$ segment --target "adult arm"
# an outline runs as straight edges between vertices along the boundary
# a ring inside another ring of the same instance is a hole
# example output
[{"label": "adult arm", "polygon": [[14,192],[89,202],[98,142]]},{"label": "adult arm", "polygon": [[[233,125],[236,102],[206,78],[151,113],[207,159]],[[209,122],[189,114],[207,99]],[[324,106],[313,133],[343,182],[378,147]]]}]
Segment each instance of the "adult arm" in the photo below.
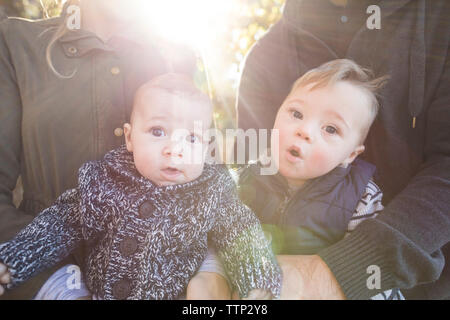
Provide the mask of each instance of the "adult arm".
[{"label": "adult arm", "polygon": [[0,21],[7,18],[7,16],[3,8],[0,7]]},{"label": "adult arm", "polygon": [[6,21],[0,22],[0,136],[0,243],[11,238],[26,225],[32,221],[33,217],[19,210],[14,206],[12,198],[12,192],[15,188],[18,177],[20,174],[21,150],[21,132],[22,108],[20,94],[17,84],[17,80],[14,67],[12,63],[10,53],[6,43],[4,26]]}]

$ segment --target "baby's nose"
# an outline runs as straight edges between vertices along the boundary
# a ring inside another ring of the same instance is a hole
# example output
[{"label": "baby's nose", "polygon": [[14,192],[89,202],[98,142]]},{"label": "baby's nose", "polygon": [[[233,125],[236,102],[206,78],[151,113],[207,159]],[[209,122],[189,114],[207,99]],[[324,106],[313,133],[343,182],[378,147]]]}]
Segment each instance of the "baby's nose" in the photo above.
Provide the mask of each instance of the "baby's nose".
[{"label": "baby's nose", "polygon": [[163,155],[166,156],[183,158],[183,148],[182,143],[172,142],[163,148]]},{"label": "baby's nose", "polygon": [[311,131],[308,127],[302,126],[303,127],[299,127],[296,131],[296,136],[300,137],[307,141],[307,142],[311,142],[312,140],[312,136]]}]

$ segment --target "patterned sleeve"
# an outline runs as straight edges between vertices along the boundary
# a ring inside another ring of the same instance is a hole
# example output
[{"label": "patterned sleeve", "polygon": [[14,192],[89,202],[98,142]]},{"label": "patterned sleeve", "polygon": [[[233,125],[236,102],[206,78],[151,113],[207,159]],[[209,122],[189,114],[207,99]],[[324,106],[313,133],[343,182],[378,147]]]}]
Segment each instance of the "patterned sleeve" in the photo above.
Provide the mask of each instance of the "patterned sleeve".
[{"label": "patterned sleeve", "polygon": [[52,206],[44,210],[25,228],[21,231],[11,240],[0,245],[0,261],[8,267],[12,278],[8,288],[11,288],[25,281],[41,271],[54,265],[66,257],[79,243],[83,238],[82,233],[78,189],[72,189],[63,193]]},{"label": "patterned sleeve", "polygon": [[218,211],[219,215],[217,222],[211,233],[211,239],[218,250],[218,253],[234,290],[238,291],[241,297],[247,297],[250,290],[255,289],[262,289],[271,292],[274,298],[279,298],[281,289],[281,270],[271,249],[270,244],[265,237],[259,221],[252,211],[240,201],[237,193],[235,184],[229,174],[224,174],[226,181],[221,181],[222,185],[227,187],[223,191]]},{"label": "patterned sleeve", "polygon": [[348,236],[356,227],[360,223],[365,220],[369,218],[374,218],[383,210],[382,199],[383,194],[377,185],[371,179],[366,187],[365,192],[360,200],[350,221],[348,225],[347,232],[345,236]]},{"label": "patterned sleeve", "polygon": [[[360,200],[354,213],[348,225],[347,232],[345,236],[348,236],[356,227],[360,223],[365,220],[370,218],[374,218],[381,213],[384,208],[382,204],[382,198],[383,194],[379,187],[371,179],[365,189],[364,194]],[[404,300],[404,296],[402,294],[399,289],[391,289],[380,293],[370,298],[372,300]]]}]

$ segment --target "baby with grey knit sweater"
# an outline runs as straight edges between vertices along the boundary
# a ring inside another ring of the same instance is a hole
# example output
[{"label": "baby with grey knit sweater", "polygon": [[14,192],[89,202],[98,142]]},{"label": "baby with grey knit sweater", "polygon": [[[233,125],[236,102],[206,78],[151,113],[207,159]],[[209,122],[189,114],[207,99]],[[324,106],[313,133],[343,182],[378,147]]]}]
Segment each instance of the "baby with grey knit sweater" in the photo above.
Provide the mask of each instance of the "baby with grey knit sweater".
[{"label": "baby with grey knit sweater", "polygon": [[212,107],[209,98],[196,88],[189,78],[178,74],[168,74],[157,77],[140,87],[136,94],[130,122],[124,125],[125,145],[106,154],[103,160],[87,162],[79,170],[78,186],[63,193],[52,206],[44,210],[14,238],[0,245],[0,287],[11,288],[61,261],[83,242],[89,247],[83,268],[85,283],[94,299],[178,299],[185,291],[189,281],[195,274],[206,257],[208,242],[215,246],[231,285],[241,296],[254,298],[279,297],[281,288],[281,271],[267,242],[258,220],[251,210],[239,200],[234,182],[225,166],[206,162],[207,145],[206,132],[212,124]]}]

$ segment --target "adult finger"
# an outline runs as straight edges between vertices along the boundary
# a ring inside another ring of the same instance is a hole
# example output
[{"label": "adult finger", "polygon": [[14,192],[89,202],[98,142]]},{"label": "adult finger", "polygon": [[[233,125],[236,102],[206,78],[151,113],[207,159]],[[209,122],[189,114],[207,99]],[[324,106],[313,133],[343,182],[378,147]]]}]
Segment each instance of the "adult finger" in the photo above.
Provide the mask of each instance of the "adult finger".
[{"label": "adult finger", "polygon": [[0,296],[4,293],[4,289],[2,285],[0,285]]},{"label": "adult finger", "polygon": [[273,298],[273,296],[271,292],[269,291],[268,291],[262,296],[261,296],[260,300],[272,300]]},{"label": "adult finger", "polygon": [[0,263],[0,276],[6,272],[7,270],[7,268],[4,264]]},{"label": "adult finger", "polygon": [[269,296],[269,294],[272,295],[267,290],[259,289],[254,289],[250,291],[247,297],[246,297],[241,300],[267,300]]},{"label": "adult finger", "polygon": [[11,280],[10,274],[8,271],[7,273],[0,277],[0,283],[3,284],[9,284]]}]

